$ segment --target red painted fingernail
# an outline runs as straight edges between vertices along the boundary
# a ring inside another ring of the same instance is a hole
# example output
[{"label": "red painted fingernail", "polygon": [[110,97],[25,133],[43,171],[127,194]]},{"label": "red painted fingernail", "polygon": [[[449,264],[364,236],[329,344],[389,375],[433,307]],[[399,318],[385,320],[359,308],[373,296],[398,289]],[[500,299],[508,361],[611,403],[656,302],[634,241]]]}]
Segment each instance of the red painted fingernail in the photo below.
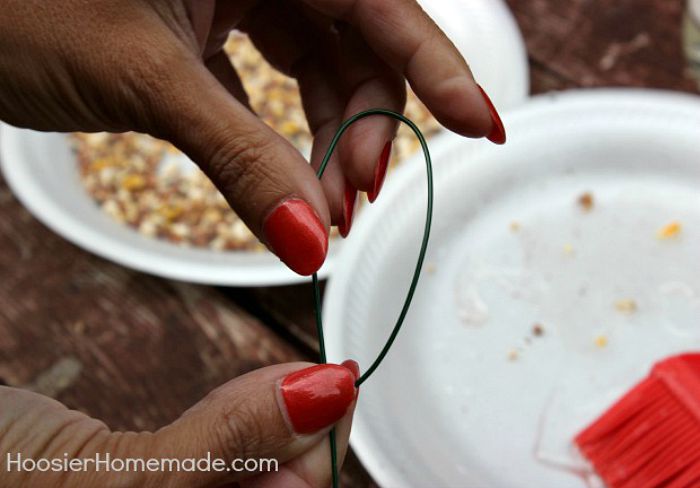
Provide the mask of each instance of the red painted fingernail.
[{"label": "red painted fingernail", "polygon": [[392,148],[392,141],[388,141],[385,145],[382,151],[375,169],[373,189],[366,194],[370,203],[375,201],[381,189],[385,179]]},{"label": "red painted fingernail", "polygon": [[500,145],[506,143],[506,134],[504,126],[498,113],[490,98],[481,86],[477,85],[488,107],[492,122],[492,128],[490,132],[486,137],[492,142]]},{"label": "red painted fingernail", "polygon": [[339,232],[342,237],[347,237],[351,228],[354,211],[358,193],[357,189],[346,180],[345,185],[343,206],[342,213],[342,222],[338,224],[338,228]]},{"label": "red painted fingernail", "polygon": [[360,370],[359,365],[356,361],[349,359],[340,364],[350,370],[353,374],[355,378],[355,380],[359,379],[360,375]]},{"label": "red painted fingernail", "polygon": [[263,229],[268,245],[282,261],[294,271],[302,275],[311,275],[319,269],[325,260],[328,246],[328,233],[313,208],[302,199],[289,199],[283,201],[269,214],[264,223]]},{"label": "red painted fingernail", "polygon": [[280,385],[280,390],[288,418],[294,431],[300,434],[310,434],[333,424],[343,417],[356,396],[355,379],[354,373],[348,368],[344,366],[331,364],[320,364],[290,374],[283,379]]}]

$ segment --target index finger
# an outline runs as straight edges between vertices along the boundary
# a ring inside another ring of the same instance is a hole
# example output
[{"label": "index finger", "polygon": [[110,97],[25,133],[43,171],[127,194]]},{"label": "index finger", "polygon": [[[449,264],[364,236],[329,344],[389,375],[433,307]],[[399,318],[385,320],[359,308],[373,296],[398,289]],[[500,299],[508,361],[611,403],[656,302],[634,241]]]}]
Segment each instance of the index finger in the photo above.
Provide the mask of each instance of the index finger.
[{"label": "index finger", "polygon": [[495,142],[503,142],[496,132],[500,129],[506,139],[499,119],[488,98],[475,81],[467,63],[453,44],[433,21],[414,0],[303,0],[309,5],[330,16],[350,23],[359,31],[376,54],[393,68],[404,75],[417,95],[441,123],[449,129],[460,134],[473,137],[488,135]]}]

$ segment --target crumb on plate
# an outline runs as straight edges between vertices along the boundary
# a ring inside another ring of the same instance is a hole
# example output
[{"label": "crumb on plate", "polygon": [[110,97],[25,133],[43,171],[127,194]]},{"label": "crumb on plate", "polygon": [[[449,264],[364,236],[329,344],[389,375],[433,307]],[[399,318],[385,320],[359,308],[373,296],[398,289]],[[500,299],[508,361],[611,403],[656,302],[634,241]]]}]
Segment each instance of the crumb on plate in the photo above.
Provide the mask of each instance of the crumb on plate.
[{"label": "crumb on plate", "polygon": [[635,313],[638,307],[636,301],[632,299],[626,298],[628,299],[622,299],[615,301],[614,305],[617,311],[626,314],[630,314]]},{"label": "crumb on plate", "polygon": [[563,247],[564,253],[568,255],[572,255],[574,252],[574,248],[572,244],[570,243],[566,243]]},{"label": "crumb on plate", "polygon": [[532,334],[535,336],[539,337],[544,335],[544,329],[543,325],[539,323],[535,323],[532,328]]},{"label": "crumb on plate", "polygon": [[682,225],[677,221],[673,221],[661,228],[657,233],[657,237],[662,240],[671,239],[669,238],[677,237],[681,233],[682,229]]},{"label": "crumb on plate", "polygon": [[605,348],[608,344],[608,337],[604,335],[597,335],[594,341],[595,345],[599,348]]},{"label": "crumb on plate", "polygon": [[594,201],[593,196],[590,192],[585,192],[579,196],[578,201],[579,206],[585,211],[591,211],[594,205]]},{"label": "crumb on plate", "polygon": [[507,357],[509,361],[516,361],[519,357],[519,353],[517,349],[515,348],[511,348],[508,352]]},{"label": "crumb on plate", "polygon": [[512,221],[509,227],[511,232],[517,232],[520,230],[521,226],[519,222],[517,221]]}]

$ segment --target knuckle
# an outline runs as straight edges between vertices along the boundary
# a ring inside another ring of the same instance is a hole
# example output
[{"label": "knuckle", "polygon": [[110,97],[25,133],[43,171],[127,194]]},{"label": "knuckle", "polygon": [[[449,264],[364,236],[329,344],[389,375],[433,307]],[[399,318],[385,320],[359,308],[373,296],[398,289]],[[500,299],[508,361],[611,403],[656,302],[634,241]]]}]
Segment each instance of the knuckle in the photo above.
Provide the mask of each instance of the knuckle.
[{"label": "knuckle", "polygon": [[258,135],[248,133],[226,138],[227,142],[217,149],[210,158],[206,170],[209,176],[215,183],[226,197],[251,195],[259,185],[259,183],[268,177],[268,168],[265,162],[265,156],[270,149],[270,144]]},{"label": "knuckle", "polygon": [[256,453],[264,442],[264,424],[257,413],[244,402],[236,402],[222,412],[220,418],[214,424],[214,437],[218,442],[224,456],[229,459],[238,458],[246,459]]}]

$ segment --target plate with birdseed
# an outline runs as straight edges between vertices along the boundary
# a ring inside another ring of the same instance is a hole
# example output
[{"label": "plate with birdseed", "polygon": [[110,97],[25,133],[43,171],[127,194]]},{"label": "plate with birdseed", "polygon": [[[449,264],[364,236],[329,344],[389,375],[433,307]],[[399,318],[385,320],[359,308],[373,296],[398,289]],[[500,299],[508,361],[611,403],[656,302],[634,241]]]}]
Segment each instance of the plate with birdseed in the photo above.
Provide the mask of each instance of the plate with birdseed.
[{"label": "plate with birdseed", "polygon": [[[200,170],[186,157],[171,145],[142,134],[49,134],[3,126],[0,148],[3,170],[10,186],[30,211],[54,231],[91,252],[133,268],[173,279],[217,285],[267,285],[299,282],[307,279],[290,271],[257,240]],[[452,2],[425,0],[423,6],[453,39],[469,60],[473,71],[499,108],[516,105],[525,99],[528,89],[527,63],[521,37],[512,17],[502,2],[487,0]],[[225,47],[249,95],[251,105],[262,119],[289,140],[304,154],[308,154],[311,141],[295,81],[278,73],[265,61],[245,35],[233,32]],[[410,92],[405,114],[418,124],[428,138],[438,133],[441,128],[414,95]],[[408,127],[401,127],[393,146],[392,165],[396,166],[418,149],[418,144]],[[333,228],[328,258],[319,273],[324,278],[332,267],[340,240]],[[475,48],[480,45],[489,45],[489,54]],[[506,70],[511,74],[507,78],[499,75]]]},{"label": "plate with birdseed", "polygon": [[[700,349],[700,97],[677,93],[621,89],[580,91],[539,96],[519,108],[502,113],[509,140],[503,147],[441,134],[431,144],[435,179],[433,228],[422,275],[403,328],[383,363],[361,388],[351,441],[362,462],[381,486],[394,487],[584,488],[599,485],[595,475],[572,446],[574,437],[646,375],[654,363],[676,353]],[[393,174],[371,211],[360,215],[343,247],[325,293],[324,316],[327,355],[331,363],[352,357],[364,372],[384,344],[405,297],[420,245],[426,206],[425,161],[415,155]]]}]

